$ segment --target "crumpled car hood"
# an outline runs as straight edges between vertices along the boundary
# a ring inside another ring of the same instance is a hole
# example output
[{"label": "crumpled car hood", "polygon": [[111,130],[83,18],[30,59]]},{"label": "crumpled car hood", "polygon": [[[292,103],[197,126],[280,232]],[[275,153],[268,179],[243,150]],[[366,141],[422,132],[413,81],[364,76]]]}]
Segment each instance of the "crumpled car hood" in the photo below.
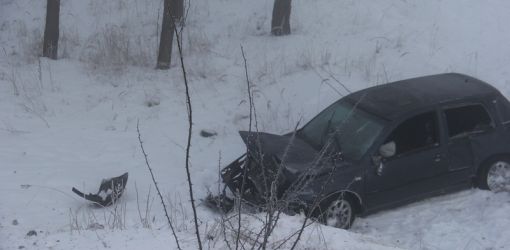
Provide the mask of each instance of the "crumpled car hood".
[{"label": "crumpled car hood", "polygon": [[[240,135],[247,147],[251,155],[256,157],[261,154],[265,157],[272,155],[277,157],[280,160],[284,161],[287,168],[292,171],[301,171],[311,166],[317,160],[318,152],[308,144],[296,136],[293,139],[292,135],[277,135],[261,132],[257,132],[239,131]],[[284,160],[283,158],[286,151],[287,153]]]}]

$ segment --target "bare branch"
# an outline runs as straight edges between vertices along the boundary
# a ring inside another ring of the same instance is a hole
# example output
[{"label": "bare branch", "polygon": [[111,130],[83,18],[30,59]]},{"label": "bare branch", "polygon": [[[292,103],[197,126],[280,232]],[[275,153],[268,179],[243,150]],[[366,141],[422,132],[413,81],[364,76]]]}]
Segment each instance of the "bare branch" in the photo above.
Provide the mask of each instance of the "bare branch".
[{"label": "bare branch", "polygon": [[324,78],[317,70],[317,69],[314,68],[314,72],[318,75],[321,80],[321,84],[324,83],[326,84],[332,89],[340,96],[342,97],[345,95],[343,94],[339,91],[339,90],[329,83],[329,79],[328,78]]},{"label": "bare branch", "polygon": [[179,53],[180,61],[183,77],[185,87],[186,101],[188,116],[189,127],[188,128],[188,133],[186,151],[185,167],[186,171],[189,189],[190,201],[193,211],[195,228],[198,246],[199,250],[203,249],[201,240],[196,209],[193,193],[191,175],[189,170],[190,166],[190,155],[191,141],[193,121],[192,120],[192,108],[188,82],[186,70],[184,62],[182,46],[181,35],[176,26],[174,24],[174,31],[176,38]]},{"label": "bare branch", "polygon": [[[316,197],[312,207],[309,213],[306,217],[298,234],[298,235],[291,248],[291,250],[295,249],[300,239],[305,228],[307,222],[313,211],[319,206],[322,201],[322,197],[326,189],[326,185],[330,182],[333,175],[337,167],[337,164],[334,164],[333,169],[329,172],[329,176],[323,184],[319,193]],[[365,95],[363,95],[355,104],[349,113],[347,117],[335,130],[333,134],[328,140],[321,153],[322,156],[318,158],[322,158],[325,153],[333,142],[334,138],[334,134],[335,134],[338,133],[345,123],[346,121],[350,119],[354,112],[357,108],[360,102],[364,99]],[[357,180],[353,180],[353,181],[347,185],[349,186]]]},{"label": "bare branch", "polygon": [[[249,102],[249,131],[251,134],[252,128],[253,106],[253,100],[251,90],[251,85],[249,79],[248,72],[247,61],[242,44],[240,47],[244,63],[245,75],[246,79],[248,96]],[[241,206],[243,191],[244,193],[244,189],[246,178],[247,170],[248,166],[246,165],[243,169],[243,177],[239,194],[238,218],[238,225],[236,237],[236,250],[239,249],[239,245],[241,226],[241,212],[242,206]],[[249,158],[248,160],[249,154],[248,149],[247,147],[246,156],[246,164],[248,164]]]},{"label": "bare branch", "polygon": [[324,71],[336,82],[346,91],[350,94],[351,93],[353,92],[348,88],[347,88],[345,84],[344,84],[335,77],[332,72],[323,68],[321,69]]},{"label": "bare branch", "polygon": [[151,167],[148,160],[148,156],[145,151],[141,137],[141,134],[139,128],[139,119],[137,122],[137,130],[139,143],[145,160],[146,165],[151,175],[152,180],[156,188],[159,197],[162,204],[167,221],[170,227],[176,243],[179,250],[181,250],[181,249],[178,238],[175,232],[173,225],[169,216],[168,213],[163,197],[159,189],[159,187],[156,181]]}]

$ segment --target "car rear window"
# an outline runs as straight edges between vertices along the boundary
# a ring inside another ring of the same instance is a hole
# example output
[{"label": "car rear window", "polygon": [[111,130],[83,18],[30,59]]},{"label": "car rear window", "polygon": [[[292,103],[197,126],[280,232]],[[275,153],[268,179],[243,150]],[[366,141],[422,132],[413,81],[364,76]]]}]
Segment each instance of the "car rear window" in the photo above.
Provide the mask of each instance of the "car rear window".
[{"label": "car rear window", "polygon": [[446,117],[448,128],[448,133],[450,138],[464,137],[463,136],[478,132],[482,132],[492,127],[492,120],[484,106],[480,104],[471,104],[458,107],[451,108],[445,109],[444,113]]}]

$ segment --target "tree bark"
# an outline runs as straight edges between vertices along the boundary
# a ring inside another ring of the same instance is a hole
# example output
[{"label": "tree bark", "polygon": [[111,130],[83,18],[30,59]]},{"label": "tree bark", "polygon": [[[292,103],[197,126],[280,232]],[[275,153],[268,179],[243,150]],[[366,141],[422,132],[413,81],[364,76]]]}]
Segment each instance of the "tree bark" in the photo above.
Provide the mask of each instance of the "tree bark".
[{"label": "tree bark", "polygon": [[183,21],[184,7],[184,0],[171,0],[171,7],[170,9],[171,15],[177,24],[181,24],[181,26]]},{"label": "tree bark", "polygon": [[57,59],[58,51],[59,25],[60,0],[47,0],[47,8],[45,28],[44,34],[43,51],[43,56],[53,59]]},{"label": "tree bark", "polygon": [[162,26],[158,56],[156,69],[169,69],[171,64],[171,57],[173,44],[174,32],[174,28],[177,23],[181,23],[183,15],[183,0],[164,0],[164,9]]},{"label": "tree bark", "polygon": [[291,0],[275,0],[274,5],[272,17],[271,30],[271,34],[276,36],[287,35],[291,33],[290,24],[291,4]]}]

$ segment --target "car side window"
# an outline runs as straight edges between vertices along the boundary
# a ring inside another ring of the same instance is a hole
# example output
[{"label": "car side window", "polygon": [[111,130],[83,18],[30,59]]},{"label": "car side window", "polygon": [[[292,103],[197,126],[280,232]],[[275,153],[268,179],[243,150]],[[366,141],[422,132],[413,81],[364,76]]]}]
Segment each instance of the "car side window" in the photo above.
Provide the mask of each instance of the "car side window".
[{"label": "car side window", "polygon": [[456,138],[471,134],[471,133],[482,132],[492,127],[492,120],[483,105],[479,104],[472,104],[458,107],[445,109],[444,113],[446,118],[448,130],[448,134],[450,138]]},{"label": "car side window", "polygon": [[418,115],[406,120],[397,127],[394,130],[386,140],[384,144],[394,142],[396,147],[396,156],[404,154],[413,151],[437,145],[439,144],[439,136],[438,121],[436,113],[432,111]]}]

